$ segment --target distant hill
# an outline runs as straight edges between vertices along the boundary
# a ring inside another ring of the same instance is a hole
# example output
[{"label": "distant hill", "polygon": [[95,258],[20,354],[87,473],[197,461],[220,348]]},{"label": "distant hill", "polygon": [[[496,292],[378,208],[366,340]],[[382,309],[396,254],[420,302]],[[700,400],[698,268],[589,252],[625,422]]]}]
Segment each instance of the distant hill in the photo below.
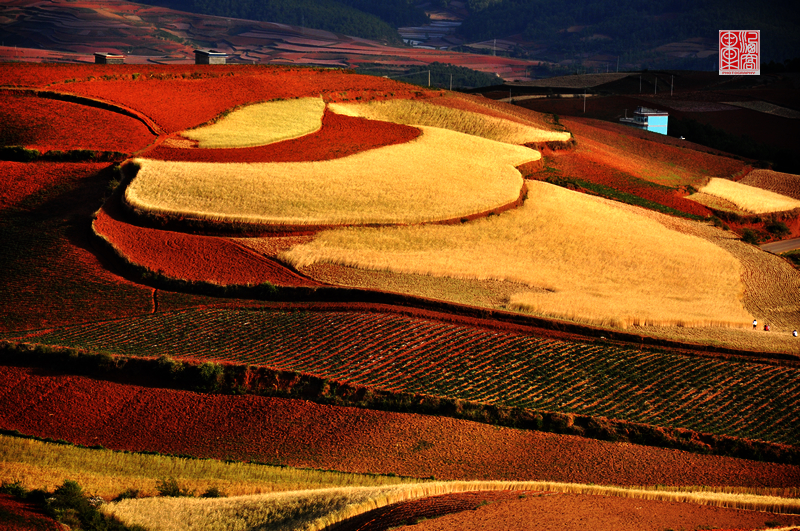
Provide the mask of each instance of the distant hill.
[{"label": "distant hill", "polygon": [[757,3],[743,0],[712,0],[704,2],[693,2],[689,0],[669,0],[662,2],[643,0],[578,0],[571,2],[554,2],[546,0],[468,0],[471,15],[460,27],[460,35],[467,41],[498,39],[519,35],[531,44],[522,48],[527,50],[538,49],[537,57],[553,61],[571,61],[585,63],[594,57],[606,55],[620,58],[621,63],[639,68],[674,68],[712,70],[716,68],[718,31],[726,29],[760,30],[762,39],[762,62],[783,61],[795,57],[800,49],[800,35],[796,30],[800,22],[796,4],[782,0],[766,0]]},{"label": "distant hill", "polygon": [[397,44],[402,42],[396,28],[401,26],[426,23],[427,18],[424,12],[418,9],[408,0],[383,0],[377,3],[366,0],[239,0],[232,2],[225,0],[146,0],[141,3],[161,6],[188,12],[234,18],[274,22],[323,30]]}]

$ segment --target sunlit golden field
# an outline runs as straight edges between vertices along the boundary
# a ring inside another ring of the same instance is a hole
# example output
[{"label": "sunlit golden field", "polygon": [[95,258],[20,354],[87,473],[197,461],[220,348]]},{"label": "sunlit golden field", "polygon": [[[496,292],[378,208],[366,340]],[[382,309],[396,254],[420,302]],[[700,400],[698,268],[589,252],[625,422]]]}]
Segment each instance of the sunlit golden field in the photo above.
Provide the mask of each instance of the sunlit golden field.
[{"label": "sunlit golden field", "polygon": [[190,459],[170,456],[117,452],[106,449],[90,449],[0,435],[0,482],[20,481],[27,489],[42,488],[52,491],[68,479],[78,481],[88,492],[111,499],[127,489],[138,489],[142,496],[157,496],[157,481],[173,477],[180,485],[199,495],[213,486],[230,496],[309,489],[339,487],[388,485],[411,482],[413,480],[389,476],[333,472],[236,462],[226,463],[211,459]]},{"label": "sunlit golden field", "polygon": [[478,113],[441,106],[425,101],[397,99],[364,103],[329,103],[330,109],[337,113],[377,120],[388,121],[408,125],[438,127],[511,144],[523,144],[550,141],[568,141],[571,137],[570,133],[548,130],[510,120]]},{"label": "sunlit golden field", "polygon": [[706,492],[677,492],[550,482],[538,482],[460,481],[378,487],[315,490],[248,496],[224,499],[157,498],[126,500],[103,506],[104,512],[115,515],[125,523],[143,525],[153,531],[224,531],[242,529],[293,529],[318,530],[373,509],[401,502],[432,496],[458,492],[505,490],[538,490],[546,492],[566,492],[654,500],[663,500],[723,507],[790,512],[800,511],[800,502],[786,498]]},{"label": "sunlit golden field", "polygon": [[755,214],[789,211],[800,207],[800,200],[796,199],[763,189],[720,178],[711,178],[706,186],[701,187],[699,191],[704,194],[716,196],[732,203],[743,210]]},{"label": "sunlit golden field", "polygon": [[250,105],[235,110],[214,123],[182,132],[182,136],[197,141],[200,148],[238,148],[262,145],[303,136],[319,130],[322,126],[322,117],[326,106],[321,98],[299,98],[295,99],[272,101]]},{"label": "sunlit golden field", "polygon": [[712,326],[743,327],[753,319],[742,305],[743,288],[740,262],[719,247],[700,238],[671,230],[630,208],[540,182],[530,182],[528,199],[522,208],[463,225],[384,228],[354,228],[324,231],[311,243],[298,245],[278,256],[298,269],[317,263],[331,263],[360,268],[447,277],[502,280],[524,284],[531,289],[512,294],[510,306],[543,315],[614,326],[647,325]]},{"label": "sunlit golden field", "polygon": [[233,164],[192,163],[134,159],[140,170],[125,192],[125,200],[133,207],[152,212],[232,222],[239,221],[270,224],[307,225],[383,223],[415,223],[459,218],[505,206],[518,200],[523,186],[522,176],[515,167],[541,158],[538,151],[441,129],[425,127],[421,136],[411,142],[375,149],[338,159],[314,162]]}]

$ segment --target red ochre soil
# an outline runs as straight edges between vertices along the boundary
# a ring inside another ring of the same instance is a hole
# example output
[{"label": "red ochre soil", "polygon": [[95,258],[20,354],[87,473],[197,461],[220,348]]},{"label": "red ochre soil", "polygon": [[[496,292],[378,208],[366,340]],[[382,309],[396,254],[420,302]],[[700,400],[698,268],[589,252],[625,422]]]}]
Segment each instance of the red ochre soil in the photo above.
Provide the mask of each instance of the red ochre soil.
[{"label": "red ochre soil", "polygon": [[[798,515],[782,515],[677,502],[642,500],[596,495],[554,494],[512,492],[504,499],[486,499],[482,505],[476,508],[421,521],[415,525],[391,527],[397,531],[500,531],[504,530],[557,531],[615,531],[626,530],[647,531],[715,529],[719,531],[741,531],[765,528],[765,522],[778,522],[782,526],[797,525],[800,521]],[[382,531],[389,528],[377,522],[359,527],[339,526],[334,531]],[[406,520],[413,519],[415,507],[413,503],[392,506],[395,514],[407,515]]]},{"label": "red ochre soil", "polygon": [[275,261],[262,256],[223,237],[203,236],[141,227],[126,223],[120,216],[116,208],[109,204],[99,210],[93,223],[94,230],[105,238],[131,263],[144,266],[148,269],[174,279],[211,282],[224,285],[255,285],[267,282],[283,286],[318,286],[322,284],[295,273]]},{"label": "red ochre soil", "polygon": [[328,160],[343,157],[374,148],[404,143],[417,138],[422,131],[410,126],[341,115],[327,111],[323,115],[322,127],[319,131],[299,138],[256,147],[231,149],[174,148],[162,144],[150,151],[140,154],[146,158],[173,161],[212,162],[226,163],[231,162],[291,162]]},{"label": "red ochre soil", "polygon": [[[177,132],[203,124],[236,106],[271,100],[323,95],[326,101],[365,101],[376,99],[415,97],[425,95],[438,95],[439,91],[432,91],[407,85],[381,77],[358,75],[351,72],[310,69],[296,69],[256,65],[115,65],[109,79],[94,79],[50,86],[49,90],[80,95],[122,105],[146,115],[168,133]],[[78,78],[87,79],[95,71],[88,67],[85,74],[73,72]],[[140,74],[135,81],[132,76],[136,73]],[[0,81],[4,77],[0,68]]]},{"label": "red ochre soil", "polygon": [[108,165],[108,163],[70,163],[32,162],[26,163],[7,161],[0,161],[0,210],[10,207],[20,206],[19,203],[27,197],[57,185],[71,185],[80,182]]},{"label": "red ochre soil", "polygon": [[224,396],[120,384],[76,376],[64,376],[29,368],[0,367],[0,428],[41,437],[50,437],[88,446],[100,444],[107,448],[271,463],[354,472],[393,473],[407,476],[446,479],[547,480],[586,483],[630,485],[710,485],[785,487],[800,485],[800,467],[714,456],[499,427],[441,417],[386,412],[315,404],[307,401],[253,396]]},{"label": "red ochre soil", "polygon": [[12,496],[5,494],[0,494],[0,527],[5,531],[63,531],[64,528],[57,522],[43,513],[40,509],[31,504],[19,501]]},{"label": "red ochre soil", "polygon": [[84,105],[6,91],[0,91],[0,123],[4,124],[0,139],[3,145],[21,145],[31,149],[36,149],[43,153],[49,150],[61,150],[82,149],[102,151],[116,151],[124,153],[131,153],[152,143],[156,138],[143,123],[132,117],[117,113]]}]

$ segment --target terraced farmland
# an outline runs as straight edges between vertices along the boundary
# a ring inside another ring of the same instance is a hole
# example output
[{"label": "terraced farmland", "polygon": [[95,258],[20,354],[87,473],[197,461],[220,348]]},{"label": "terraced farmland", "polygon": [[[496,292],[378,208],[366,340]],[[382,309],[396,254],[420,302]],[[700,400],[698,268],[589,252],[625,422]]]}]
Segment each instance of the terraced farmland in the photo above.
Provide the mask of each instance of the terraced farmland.
[{"label": "terraced farmland", "polygon": [[625,348],[604,342],[570,342],[384,313],[324,311],[276,311],[260,309],[216,309],[169,312],[121,320],[43,330],[28,336],[5,334],[5,338],[76,347],[124,355],[173,357],[238,362],[310,374],[326,378],[398,392],[427,394],[522,408],[591,415],[795,445],[800,441],[800,434],[794,421],[800,402],[800,371],[794,367],[687,356],[650,349]]}]

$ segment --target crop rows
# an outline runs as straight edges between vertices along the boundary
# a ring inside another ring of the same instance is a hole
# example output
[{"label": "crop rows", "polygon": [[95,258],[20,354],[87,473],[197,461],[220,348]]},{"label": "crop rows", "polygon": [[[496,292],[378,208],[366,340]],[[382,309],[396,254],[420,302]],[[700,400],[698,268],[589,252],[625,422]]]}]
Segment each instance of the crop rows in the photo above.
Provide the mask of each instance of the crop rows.
[{"label": "crop rows", "polygon": [[36,336],[35,342],[66,345],[126,355],[161,356],[239,362],[292,371],[399,392],[429,394],[493,404],[597,416],[796,445],[800,437],[793,420],[800,403],[800,376],[795,368],[680,355],[652,350],[638,350],[611,345],[559,341],[389,314],[324,311],[281,311],[210,309],[163,313],[110,322],[67,327]]}]

